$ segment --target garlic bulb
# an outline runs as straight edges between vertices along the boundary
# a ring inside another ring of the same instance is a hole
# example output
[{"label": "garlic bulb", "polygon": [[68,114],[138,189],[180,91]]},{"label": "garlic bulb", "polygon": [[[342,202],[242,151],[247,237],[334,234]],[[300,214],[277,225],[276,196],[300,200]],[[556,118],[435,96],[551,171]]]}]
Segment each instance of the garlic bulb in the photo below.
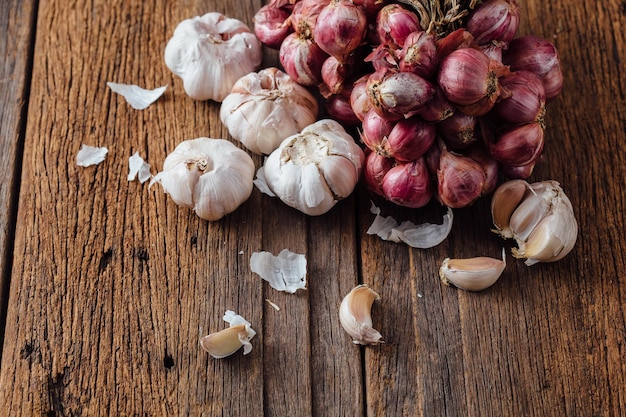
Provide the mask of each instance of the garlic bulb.
[{"label": "garlic bulb", "polygon": [[275,151],[271,153],[257,176],[264,177],[268,189],[286,204],[311,216],[324,214],[340,200],[350,195],[357,184],[365,157],[362,150],[338,122],[330,119],[323,119],[308,126],[299,133],[286,138]]},{"label": "garlic bulb", "polygon": [[207,220],[216,220],[233,211],[249,198],[253,188],[253,182],[255,167],[252,158],[244,151],[225,139],[215,139],[203,137],[181,142],[165,160],[162,172],[158,173],[151,181],[150,186],[156,182],[162,185],[165,192],[171,196],[175,203],[184,207],[193,208],[198,216]]},{"label": "garlic bulb", "polygon": [[493,223],[496,227],[496,232],[505,238],[514,238],[519,248],[513,249],[513,255],[518,258],[526,258],[526,265],[532,265],[539,262],[553,262],[561,259],[571,251],[577,239],[578,227],[570,200],[565,194],[558,182],[551,180],[530,184],[522,180],[511,180],[499,186],[493,194],[491,205]]},{"label": "garlic bulb", "polygon": [[284,139],[299,132],[307,126],[315,122],[318,112],[318,105],[314,96],[305,88],[294,81],[285,73],[276,68],[266,68],[257,73],[253,72],[244,76],[237,81],[229,94],[222,103],[220,111],[220,119],[234,138],[238,140],[251,151],[258,154],[269,154],[278,147]]},{"label": "garlic bulb", "polygon": [[382,336],[377,330],[372,327],[371,311],[371,307],[374,301],[380,299],[380,296],[368,286],[363,284],[354,288],[345,296],[340,305],[339,316],[341,325],[344,329],[353,339],[353,343],[364,345],[382,343]]},{"label": "garlic bulb", "polygon": [[213,12],[182,21],[176,28],[171,39],[167,43],[164,54],[164,59],[167,66],[174,74],[182,78],[187,95],[196,100],[209,100],[222,101],[230,92],[232,87],[239,78],[257,69],[262,60],[262,50],[261,43],[250,30],[247,25],[237,19],[229,18],[217,12]]}]

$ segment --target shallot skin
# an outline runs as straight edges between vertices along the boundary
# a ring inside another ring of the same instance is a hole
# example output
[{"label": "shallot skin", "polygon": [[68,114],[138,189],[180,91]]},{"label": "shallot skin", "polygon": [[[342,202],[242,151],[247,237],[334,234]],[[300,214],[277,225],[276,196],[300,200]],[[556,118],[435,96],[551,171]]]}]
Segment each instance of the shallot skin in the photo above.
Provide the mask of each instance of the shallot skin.
[{"label": "shallot skin", "polygon": [[331,0],[329,4],[320,12],[315,25],[314,36],[315,41],[326,53],[342,62],[346,60],[349,54],[359,46],[365,37],[367,30],[367,17],[362,9],[348,0]]}]

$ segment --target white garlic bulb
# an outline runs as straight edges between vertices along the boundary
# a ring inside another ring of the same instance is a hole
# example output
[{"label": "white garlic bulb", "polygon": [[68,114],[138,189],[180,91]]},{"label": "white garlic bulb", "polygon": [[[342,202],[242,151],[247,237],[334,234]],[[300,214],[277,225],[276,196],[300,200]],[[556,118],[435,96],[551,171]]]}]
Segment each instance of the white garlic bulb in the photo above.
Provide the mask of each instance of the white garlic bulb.
[{"label": "white garlic bulb", "polygon": [[228,140],[203,137],[182,142],[166,157],[163,168],[151,181],[150,186],[154,183],[159,183],[176,204],[193,209],[198,216],[207,220],[216,220],[233,211],[249,198],[252,192],[255,167],[251,157]]},{"label": "white garlic bulb", "polygon": [[499,186],[493,194],[491,205],[493,223],[496,227],[496,232],[505,238],[514,238],[519,248],[513,249],[513,255],[518,258],[526,258],[526,265],[532,265],[539,262],[553,262],[561,259],[571,251],[577,239],[578,227],[570,200],[565,194],[558,182],[550,180],[530,184],[522,180],[511,180]]},{"label": "white garlic bulb", "polygon": [[260,42],[245,23],[233,18],[229,18],[217,12],[213,12],[182,21],[176,28],[171,39],[167,43],[164,54],[164,59],[167,66],[174,74],[182,78],[186,94],[195,100],[207,100],[222,101],[230,92],[232,87],[239,78],[257,69],[262,62],[262,47]]},{"label": "white garlic bulb", "polygon": [[233,137],[238,140],[251,151],[258,154],[269,154],[278,147],[284,139],[299,132],[307,126],[315,122],[318,111],[318,103],[314,96],[304,87],[295,82],[284,72],[272,67],[245,75],[236,82],[230,93],[222,102],[220,116],[222,123],[226,126]]},{"label": "white garlic bulb", "polygon": [[365,156],[362,150],[339,123],[330,119],[323,119],[304,128],[301,133],[293,135],[284,140],[276,150],[270,154],[257,176],[264,179],[269,190],[286,204],[312,216],[324,214],[340,200],[350,195],[358,182]]}]

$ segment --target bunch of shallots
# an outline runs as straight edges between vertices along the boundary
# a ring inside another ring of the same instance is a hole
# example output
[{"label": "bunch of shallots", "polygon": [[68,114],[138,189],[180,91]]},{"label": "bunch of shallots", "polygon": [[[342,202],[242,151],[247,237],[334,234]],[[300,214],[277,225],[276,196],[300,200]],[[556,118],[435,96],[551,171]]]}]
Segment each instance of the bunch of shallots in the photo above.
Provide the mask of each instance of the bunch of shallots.
[{"label": "bunch of shallots", "polygon": [[442,31],[442,26],[405,4],[374,0],[272,0],[255,15],[255,34],[265,45],[279,50],[280,63],[288,75],[302,85],[318,88],[325,101],[326,114],[345,125],[357,126],[362,143],[368,149],[363,178],[371,191],[399,205],[410,207],[422,207],[433,198],[452,208],[466,207],[480,197],[493,191],[500,178],[528,178],[543,151],[545,104],[558,95],[563,81],[557,51],[549,41],[535,36],[516,37],[519,21],[517,0],[489,0],[481,2],[466,15],[458,10],[457,26]]}]

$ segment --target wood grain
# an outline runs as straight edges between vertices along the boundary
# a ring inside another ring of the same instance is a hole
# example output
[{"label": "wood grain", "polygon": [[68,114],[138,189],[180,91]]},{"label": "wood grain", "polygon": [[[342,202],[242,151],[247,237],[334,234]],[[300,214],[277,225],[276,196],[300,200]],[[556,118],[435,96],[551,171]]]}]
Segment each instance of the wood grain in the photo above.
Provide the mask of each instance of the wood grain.
[{"label": "wood grain", "polygon": [[[14,232],[22,153],[24,139],[23,132],[26,120],[26,108],[28,99],[34,30],[35,10],[34,1],[6,1],[0,9],[0,283],[0,311],[2,315],[0,322],[0,333],[3,333],[11,269]],[[4,339],[0,336],[0,346]]]},{"label": "wood grain", "polygon": [[[625,369],[624,364],[626,319],[624,309],[624,211],[626,107],[624,64],[626,53],[624,38],[626,11],[623,2],[542,2],[526,1],[521,4],[521,34],[535,34],[552,40],[560,52],[565,81],[562,95],[548,106],[548,127],[543,161],[536,169],[531,180],[557,179],[571,198],[579,223],[579,240],[574,251],[559,263],[528,267],[509,257],[506,271],[495,287],[475,295],[439,285],[436,271],[444,257],[496,256],[502,246],[512,247],[491,234],[488,203],[481,201],[469,208],[456,211],[456,223],[448,240],[430,251],[408,250],[391,243],[382,244],[369,237],[362,240],[363,279],[382,294],[380,327],[389,344],[366,351],[367,415],[501,416],[506,415],[545,416],[619,416],[625,412]],[[362,229],[372,220],[363,216]]]},{"label": "wood grain", "polygon": [[[565,81],[563,93],[549,105],[544,157],[531,179],[558,179],[572,201],[579,223],[579,240],[573,252],[560,262],[529,267],[508,255],[506,271],[496,285],[481,293],[469,293],[441,285],[436,271],[444,257],[496,256],[513,245],[491,233],[488,198],[456,212],[453,230],[447,241],[429,250],[413,249],[368,235],[371,196],[361,184],[355,193],[324,216],[308,217],[257,191],[235,212],[218,222],[206,222],[174,204],[159,187],[127,181],[127,159],[137,150],[158,172],[167,154],[182,140],[203,136],[230,138],[219,120],[217,103],[191,101],[162,61],[164,46],[180,20],[214,10],[250,23],[262,1],[145,1],[101,0],[57,2],[11,0],[0,4],[0,81],[1,147],[0,273],[11,276],[8,300],[0,376],[0,409],[12,416],[144,415],[311,416],[620,416],[626,414],[626,291],[624,278],[626,214],[626,79],[622,74],[626,57],[626,7],[623,2],[521,1],[521,32],[551,38],[560,52]],[[384,345],[356,347],[338,323],[338,308],[343,296],[359,283],[367,283],[382,296],[372,309],[374,327],[382,332]],[[286,248],[308,257],[307,289],[294,295],[278,292],[249,270],[250,255],[258,250],[277,253]],[[251,353],[215,361],[197,346],[200,336],[227,327],[221,316],[229,308],[246,317],[257,332]],[[106,87],[106,81],[138,84],[148,89],[168,84],[165,95],[146,110],[136,111]],[[400,220],[440,222],[444,210],[435,203],[422,210],[408,210],[374,199],[384,213]],[[96,167],[80,168],[74,160],[82,143],[110,148],[106,160]],[[264,65],[278,65],[277,52],[266,50]]]}]

